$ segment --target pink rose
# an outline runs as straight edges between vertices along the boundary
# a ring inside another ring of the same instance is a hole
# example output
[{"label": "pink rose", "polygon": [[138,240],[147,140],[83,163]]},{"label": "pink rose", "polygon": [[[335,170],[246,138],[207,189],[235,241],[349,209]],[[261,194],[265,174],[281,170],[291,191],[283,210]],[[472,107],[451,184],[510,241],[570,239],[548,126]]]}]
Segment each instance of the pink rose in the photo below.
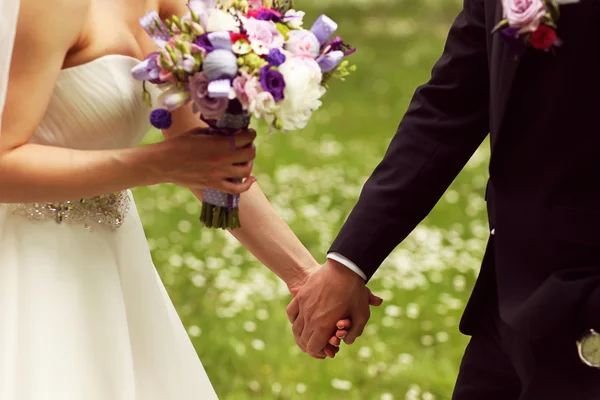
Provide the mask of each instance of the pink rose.
[{"label": "pink rose", "polygon": [[244,19],[243,25],[245,29],[251,44],[251,46],[254,52],[260,55],[265,55],[269,53],[270,49],[283,47],[284,41],[284,37],[277,29],[276,24],[272,21],[257,20],[252,18]]},{"label": "pink rose", "polygon": [[288,40],[285,44],[285,49],[298,57],[309,57],[314,59],[319,56],[321,46],[319,41],[313,33],[307,30],[293,30],[288,33]]},{"label": "pink rose", "polygon": [[242,72],[241,76],[236,77],[233,81],[233,88],[235,92],[237,98],[240,102],[245,110],[247,110],[252,102],[258,95],[261,90],[260,83],[257,78],[247,73]]},{"label": "pink rose", "polygon": [[196,73],[191,79],[189,84],[193,106],[193,110],[195,113],[200,112],[202,116],[208,119],[215,119],[217,120],[222,118],[228,106],[228,98],[211,98],[208,94],[208,86],[210,82],[204,73]]},{"label": "pink rose", "polygon": [[538,28],[542,19],[546,12],[545,4],[543,0],[502,0],[504,12],[504,16],[508,21],[510,27],[520,28],[520,32],[533,32]]}]

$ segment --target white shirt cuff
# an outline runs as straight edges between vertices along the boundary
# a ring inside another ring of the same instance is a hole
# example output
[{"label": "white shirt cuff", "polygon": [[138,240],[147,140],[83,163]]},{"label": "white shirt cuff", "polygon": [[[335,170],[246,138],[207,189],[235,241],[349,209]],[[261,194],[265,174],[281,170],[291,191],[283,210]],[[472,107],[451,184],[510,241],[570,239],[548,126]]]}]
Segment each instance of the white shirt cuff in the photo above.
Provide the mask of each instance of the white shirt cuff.
[{"label": "white shirt cuff", "polygon": [[363,280],[367,281],[367,277],[365,273],[354,263],[342,255],[338,253],[333,252],[327,254],[327,258],[335,261],[345,266],[360,276]]}]

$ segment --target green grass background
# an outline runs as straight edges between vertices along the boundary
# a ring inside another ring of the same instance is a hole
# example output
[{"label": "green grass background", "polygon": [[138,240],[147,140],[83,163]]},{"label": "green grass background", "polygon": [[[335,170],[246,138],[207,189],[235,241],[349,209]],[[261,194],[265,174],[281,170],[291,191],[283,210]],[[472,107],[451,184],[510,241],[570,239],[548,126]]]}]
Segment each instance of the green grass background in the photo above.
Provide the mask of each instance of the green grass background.
[{"label": "green grass background", "polygon": [[[352,346],[344,347],[335,360],[318,361],[298,352],[284,310],[290,299],[285,287],[228,234],[201,228],[197,220],[201,206],[187,190],[168,185],[137,189],[135,194],[156,264],[220,398],[225,399],[408,399],[449,399],[467,338],[458,333],[458,322],[473,285],[488,233],[483,196],[489,152],[483,145],[429,216],[388,258],[369,286],[386,300],[383,306],[374,310],[365,334]],[[307,25],[323,12],[341,24],[339,33],[359,49],[353,58],[359,70],[344,83],[334,82],[321,110],[316,112],[310,125],[301,132],[267,135],[263,129],[259,134],[256,176],[273,205],[320,262],[357,199],[362,184],[380,160],[417,86],[427,81],[431,68],[441,53],[448,28],[461,7],[459,0],[297,0],[296,8],[307,11]],[[150,132],[147,142],[160,139],[156,132]]]}]

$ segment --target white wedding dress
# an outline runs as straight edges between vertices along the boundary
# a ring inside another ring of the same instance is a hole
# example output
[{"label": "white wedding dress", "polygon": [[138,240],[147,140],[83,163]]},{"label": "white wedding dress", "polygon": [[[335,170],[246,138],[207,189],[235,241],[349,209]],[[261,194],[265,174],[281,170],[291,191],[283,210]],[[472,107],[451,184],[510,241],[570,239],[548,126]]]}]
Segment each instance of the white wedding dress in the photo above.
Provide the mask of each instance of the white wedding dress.
[{"label": "white wedding dress", "polygon": [[[154,267],[141,223],[130,192],[98,199],[91,199],[83,203],[76,201],[58,211],[46,204],[20,205],[0,205],[0,400],[212,400],[217,398],[199,359]],[[144,103],[141,83],[132,79],[130,70],[138,61],[125,55],[104,56],[89,63],[62,71],[46,114],[31,141],[35,143],[79,149],[112,149],[136,146],[150,127],[148,121],[149,109]],[[56,221],[62,214],[62,223]]]}]

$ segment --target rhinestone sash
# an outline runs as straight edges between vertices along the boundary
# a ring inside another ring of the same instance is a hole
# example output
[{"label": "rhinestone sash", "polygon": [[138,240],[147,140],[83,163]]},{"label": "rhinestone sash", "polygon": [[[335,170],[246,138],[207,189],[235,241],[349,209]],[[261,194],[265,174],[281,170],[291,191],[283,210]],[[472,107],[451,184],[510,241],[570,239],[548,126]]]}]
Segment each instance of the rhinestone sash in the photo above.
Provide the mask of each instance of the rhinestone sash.
[{"label": "rhinestone sash", "polygon": [[119,228],[123,223],[125,217],[129,209],[131,200],[127,191],[123,191],[99,196],[72,201],[49,203],[7,204],[3,206],[8,208],[12,214],[22,216],[33,221],[40,221],[53,220],[59,224],[65,223],[83,225],[87,230],[91,230],[96,226],[103,226],[113,230]]}]

